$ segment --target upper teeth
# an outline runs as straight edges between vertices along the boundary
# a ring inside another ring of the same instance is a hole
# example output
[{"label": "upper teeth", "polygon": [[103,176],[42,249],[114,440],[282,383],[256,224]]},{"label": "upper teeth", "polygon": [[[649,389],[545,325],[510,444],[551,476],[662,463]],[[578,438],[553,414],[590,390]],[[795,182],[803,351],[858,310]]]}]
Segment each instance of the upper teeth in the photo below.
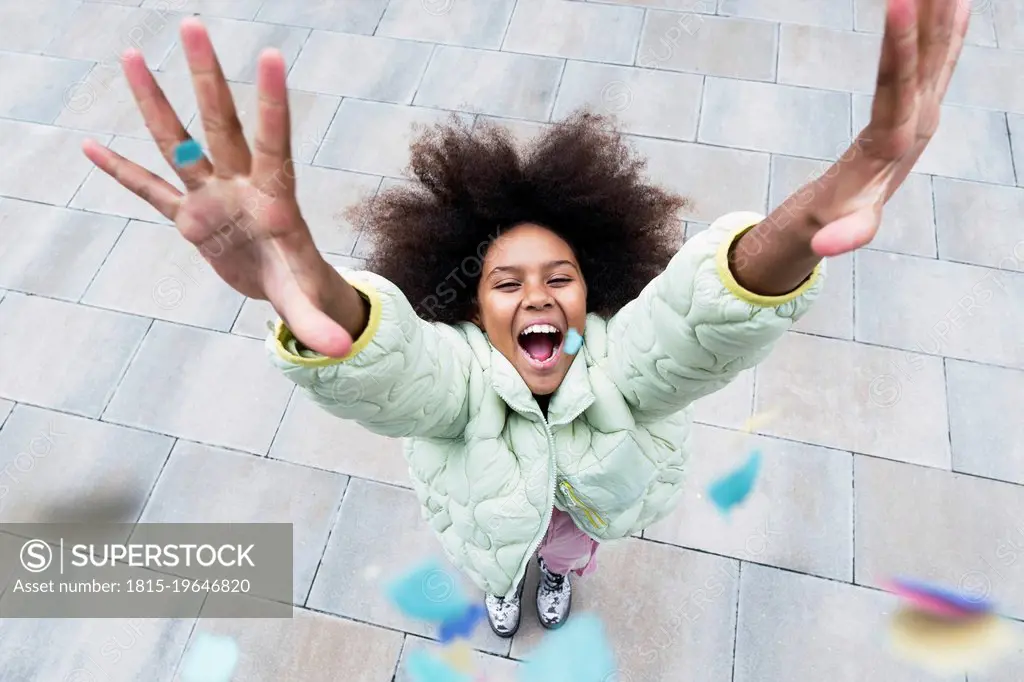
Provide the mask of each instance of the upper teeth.
[{"label": "upper teeth", "polygon": [[558,329],[552,325],[544,324],[535,324],[526,328],[521,334],[542,333],[558,333]]}]

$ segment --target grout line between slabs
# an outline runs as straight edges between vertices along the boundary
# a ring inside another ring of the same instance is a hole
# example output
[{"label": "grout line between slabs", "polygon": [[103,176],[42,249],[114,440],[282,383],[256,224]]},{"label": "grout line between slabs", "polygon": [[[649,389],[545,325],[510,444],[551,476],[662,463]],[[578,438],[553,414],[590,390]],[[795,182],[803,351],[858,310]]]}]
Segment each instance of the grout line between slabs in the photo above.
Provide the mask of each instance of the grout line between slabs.
[{"label": "grout line between slabs", "polygon": [[856,465],[857,459],[856,455],[851,454],[850,459],[851,485],[851,515],[850,519],[851,533],[851,583],[856,584],[857,575],[856,570],[856,549],[857,507],[856,484]]},{"label": "grout line between slabs", "polygon": [[941,252],[939,248],[939,230],[938,226],[939,220],[938,206],[935,189],[935,176],[931,174],[926,174],[929,190],[929,196],[931,204],[932,216],[932,242],[934,246],[935,259],[942,261]]},{"label": "grout line between slabs", "polygon": [[390,8],[390,0],[388,0],[384,5],[372,31],[369,36],[377,37],[377,31],[379,30],[385,16]]},{"label": "grout line between slabs", "polygon": [[291,61],[291,62],[287,67],[285,75],[285,81],[287,84],[287,81],[302,55],[304,50],[311,38],[314,29],[307,29],[306,35]]},{"label": "grout line between slabs", "polygon": [[497,49],[497,51],[501,52],[505,51],[504,46],[518,7],[518,0],[513,0],[512,10],[510,11],[508,21],[503,32],[501,40]]},{"label": "grout line between slabs", "polygon": [[949,466],[951,471],[955,471],[956,467],[955,456],[955,451],[953,446],[952,435],[951,400],[948,362],[948,358],[943,358],[941,363],[943,386],[943,395],[945,406],[947,440],[950,456]]},{"label": "grout line between slabs", "polygon": [[782,43],[782,25],[780,21],[775,24],[775,55],[774,65],[773,82],[777,84],[781,84],[779,80],[780,76],[779,67],[781,59]]},{"label": "grout line between slabs", "polygon": [[321,555],[318,559],[316,569],[315,569],[302,604],[303,608],[307,606],[330,544],[330,542],[336,528],[341,520],[342,508],[349,492],[352,486],[352,479],[350,476],[345,484],[345,488],[340,498],[334,511],[332,523],[330,524]]},{"label": "grout line between slabs", "polygon": [[199,611],[194,618],[184,645],[180,654],[178,657],[172,670],[172,679],[176,679],[179,673],[190,643],[192,642],[198,628],[201,615],[206,603],[209,598],[209,594],[205,594],[199,609]]},{"label": "grout line between slabs", "polygon": [[[93,273],[88,282],[74,303],[81,304],[83,299],[88,295],[89,291],[93,285],[109,259],[123,238],[132,220],[116,216],[110,216],[111,218],[124,220],[124,224],[121,227],[116,237],[108,250],[105,254],[99,265]],[[65,208],[65,210],[77,210],[75,209],[69,209]],[[105,214],[92,214],[95,215],[107,215]]]},{"label": "grout line between slabs", "polygon": [[279,458],[273,458],[269,455],[272,452],[283,423],[289,413],[292,403],[299,388],[297,384],[293,384],[284,408],[281,414],[276,427],[268,445],[266,452],[261,458],[272,459],[276,461],[286,461]]},{"label": "grout line between slabs", "polygon": [[147,494],[134,524],[140,523],[151,500],[158,486],[174,452],[180,440],[179,438],[173,438],[157,474]]},{"label": "grout line between slabs", "polygon": [[2,430],[21,403],[14,401],[9,401],[12,402],[11,409],[7,413],[0,421],[0,432]]},{"label": "grout line between slabs", "polygon": [[405,653],[405,649],[409,639],[409,633],[404,633],[402,639],[399,649],[398,655],[396,658],[395,664],[391,679],[392,682],[396,682],[402,660]]},{"label": "grout line between slabs", "polygon": [[736,587],[736,606],[734,614],[734,641],[733,639],[731,674],[730,678],[731,682],[735,682],[737,653],[738,647],[738,634],[740,618],[740,604],[742,592],[741,587],[742,574],[744,561],[738,560]]},{"label": "grout line between slabs", "polygon": [[1005,122],[1008,142],[1009,145],[1011,169],[1013,173],[1015,185],[1020,185],[1023,178],[1022,178],[1017,169],[1014,151],[1012,130],[1009,123],[1009,112],[1003,112],[1003,117]]},{"label": "grout line between slabs", "polygon": [[693,138],[693,144],[698,144],[696,141],[700,139],[703,119],[704,103],[707,96],[707,92],[708,88],[706,75],[701,75],[700,92],[698,99],[696,123]]},{"label": "grout line between slabs", "polygon": [[411,97],[406,105],[407,106],[420,106],[415,104],[419,91],[423,83],[426,79],[427,74],[434,59],[439,46],[436,42],[433,46],[416,83]]},{"label": "grout line between slabs", "polygon": [[[103,418],[121,387],[125,378],[130,371],[142,348],[145,344],[156,321],[155,319],[150,318],[145,330],[141,335],[135,347],[127,360],[114,385],[110,390],[98,414],[93,420],[103,422]],[[70,305],[86,305],[78,303]]]},{"label": "grout line between slabs", "polygon": [[641,8],[643,13],[641,17],[640,28],[633,51],[632,59],[626,68],[635,67],[639,54],[639,50],[649,23],[649,9],[646,7]]},{"label": "grout line between slabs", "polygon": [[558,100],[561,96],[561,89],[565,73],[569,60],[565,59],[562,63],[554,93],[549,111],[548,111],[546,123],[554,123],[553,119],[554,113],[557,109]]}]

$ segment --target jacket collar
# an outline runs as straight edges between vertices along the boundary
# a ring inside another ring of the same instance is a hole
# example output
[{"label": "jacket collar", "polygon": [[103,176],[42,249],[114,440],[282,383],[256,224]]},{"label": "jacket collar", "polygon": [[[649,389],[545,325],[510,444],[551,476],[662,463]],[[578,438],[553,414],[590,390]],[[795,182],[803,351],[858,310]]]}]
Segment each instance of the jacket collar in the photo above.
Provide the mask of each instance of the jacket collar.
[{"label": "jacket collar", "polygon": [[[576,355],[560,385],[552,396],[549,404],[547,422],[552,426],[564,425],[573,420],[593,403],[595,398],[590,382],[587,364],[586,347]],[[532,393],[521,376],[510,362],[501,352],[491,345],[491,383],[493,388],[512,409],[523,414],[531,414],[543,419],[543,414]]]}]

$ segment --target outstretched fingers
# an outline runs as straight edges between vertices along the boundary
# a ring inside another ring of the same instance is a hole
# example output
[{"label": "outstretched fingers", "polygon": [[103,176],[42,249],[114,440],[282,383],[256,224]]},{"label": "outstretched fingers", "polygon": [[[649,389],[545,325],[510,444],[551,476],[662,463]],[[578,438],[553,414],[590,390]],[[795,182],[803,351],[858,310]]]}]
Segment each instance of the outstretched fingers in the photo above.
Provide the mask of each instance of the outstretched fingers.
[{"label": "outstretched fingers", "polygon": [[924,6],[919,17],[920,26],[919,37],[920,80],[923,88],[930,92],[934,91],[948,54],[954,33],[955,17],[960,7],[964,6],[969,9],[969,0],[920,0]]},{"label": "outstretched fingers", "polygon": [[137,50],[132,49],[125,52],[123,59],[123,69],[134,98],[147,127],[166,161],[174,169],[188,190],[195,190],[201,187],[206,178],[212,173],[212,166],[205,156],[196,163],[184,168],[178,168],[174,163],[174,149],[180,143],[189,139],[189,135],[147,66],[143,54]]},{"label": "outstretched fingers", "polygon": [[272,196],[284,196],[295,195],[295,169],[291,148],[291,129],[286,80],[286,69],[284,59],[279,51],[270,49],[263,52],[260,56],[258,64],[258,82],[259,106],[258,127],[254,141],[253,182],[263,191]]},{"label": "outstretched fingers", "polygon": [[228,178],[238,175],[248,175],[251,168],[251,156],[230,90],[206,29],[198,19],[188,18],[182,21],[180,31],[184,50],[191,73],[201,119],[213,159],[214,171],[218,176]]},{"label": "outstretched fingers", "polygon": [[83,150],[86,156],[98,167],[123,186],[147,202],[168,219],[174,222],[180,205],[182,194],[168,182],[146,169],[90,139],[83,142]]},{"label": "outstretched fingers", "polygon": [[[898,158],[914,140],[914,121],[918,99],[918,74],[919,68],[918,37],[919,32],[916,0],[889,0],[871,119],[872,139],[877,145],[875,152],[880,156],[890,159]],[[906,125],[911,125],[903,131],[898,130]]]}]

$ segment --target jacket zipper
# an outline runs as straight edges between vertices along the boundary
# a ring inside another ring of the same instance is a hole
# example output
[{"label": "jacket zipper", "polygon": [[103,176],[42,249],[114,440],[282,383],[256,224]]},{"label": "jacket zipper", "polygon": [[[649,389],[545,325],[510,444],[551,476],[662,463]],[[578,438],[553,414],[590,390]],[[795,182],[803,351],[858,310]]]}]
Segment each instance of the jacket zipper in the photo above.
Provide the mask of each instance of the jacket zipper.
[{"label": "jacket zipper", "polygon": [[[520,581],[524,580],[530,560],[539,547],[547,533],[553,514],[554,500],[557,489],[557,481],[556,477],[557,463],[554,451],[554,445],[548,421],[539,409],[531,412],[539,417],[544,425],[546,435],[548,443],[549,465],[549,486],[550,492],[547,503],[547,509],[540,533],[526,554],[516,575],[509,593],[505,594],[506,599],[515,594]],[[587,409],[593,401],[590,401],[564,423],[570,423]],[[511,410],[511,403],[505,395],[492,386],[496,392]]]},{"label": "jacket zipper", "polygon": [[[505,600],[517,593],[519,582],[525,579],[525,575],[531,558],[545,537],[553,515],[553,507],[556,488],[556,481],[555,472],[557,467],[554,458],[554,448],[547,420],[539,410],[533,413],[540,417],[544,425],[548,443],[549,465],[549,484],[550,494],[548,498],[547,509],[541,531],[522,561],[521,565],[516,574],[509,592],[504,596]],[[494,389],[511,410],[511,403],[506,396],[495,388]]]}]

